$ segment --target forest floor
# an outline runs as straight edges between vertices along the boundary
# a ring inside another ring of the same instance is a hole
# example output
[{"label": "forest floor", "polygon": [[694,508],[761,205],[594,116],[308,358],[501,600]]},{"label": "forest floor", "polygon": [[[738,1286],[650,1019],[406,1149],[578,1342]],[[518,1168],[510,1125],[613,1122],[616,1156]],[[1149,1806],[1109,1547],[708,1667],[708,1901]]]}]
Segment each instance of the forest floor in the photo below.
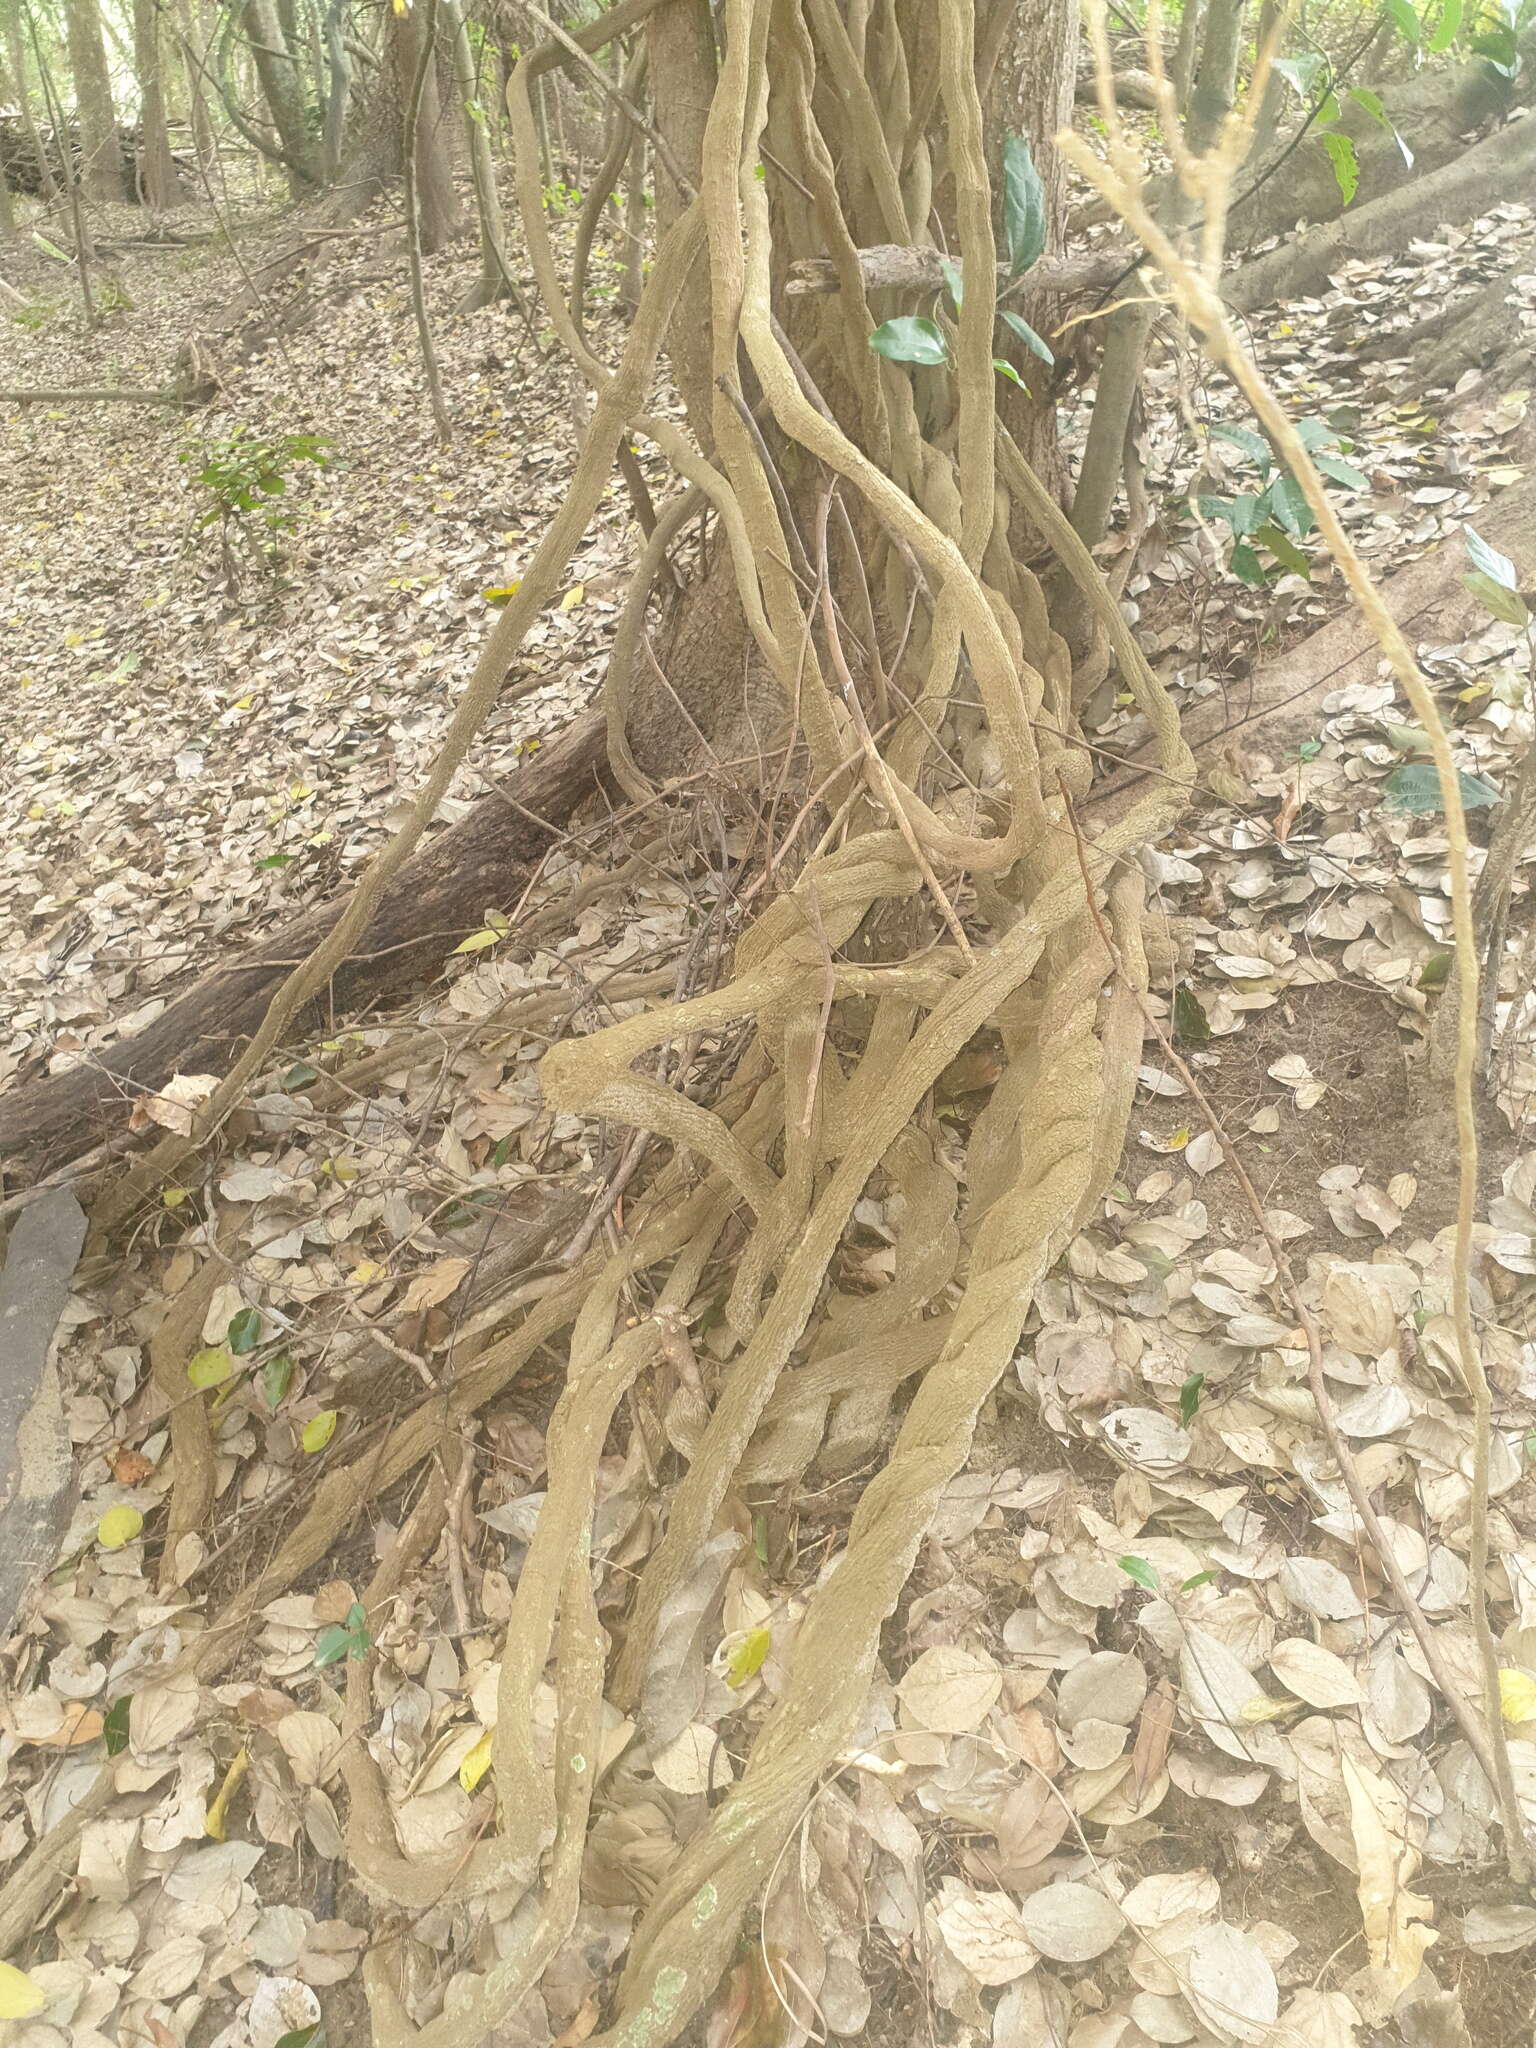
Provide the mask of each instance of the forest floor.
[{"label": "forest floor", "polygon": [[[112,1763],[115,1796],[85,1822],[62,1901],[16,1957],[47,2000],[7,2046],[266,2048],[324,2018],[332,2048],[368,2037],[359,1961],[381,1930],[407,1933],[412,2016],[424,2022],[500,1951],[495,1896],[460,1909],[390,1901],[392,1868],[466,1856],[491,1820],[485,1748],[509,1593],[539,1506],[555,1373],[536,1361],[461,1439],[448,1537],[432,1561],[369,1601],[415,1495],[383,1491],[323,1563],[247,1614],[239,1599],[325,1471],[364,1465],[388,1420],[435,1400],[509,1304],[476,1292],[489,1269],[531,1301],[571,1240],[625,1227],[613,1186],[628,1136],[545,1107],[536,1063],[550,1041],[641,1005],[632,977],[679,985],[726,942],[742,821],[706,788],[709,836],[660,823],[566,839],[525,904],[495,903],[415,1001],[286,1051],[195,1186],[171,1189],[124,1259],[77,1274],[60,1361],[75,1486],[57,1568],[10,1643],[0,1718],[0,1860],[14,1862]],[[1301,1388],[1300,1345],[1237,1187],[1178,1078],[1151,1044],[1120,1181],[1054,1276],[893,1620],[858,1747],[812,1805],[707,2031],[712,2048],[827,2033],[896,2041],[1090,2042],[1456,2040],[1455,2008],[1385,2034],[1390,1973],[1421,1946],[1477,2043],[1530,2033],[1532,1989],[1503,1959],[1536,1940],[1536,1911],[1500,1890],[1491,1814],[1419,1652],[1360,1555]],[[256,214],[229,241],[147,250],[125,210],[99,332],[83,333],[63,267],[35,247],[5,265],[27,308],[0,322],[0,386],[164,385],[186,338],[218,331],[225,388],[201,410],[3,401],[0,1083],[77,1063],[146,1020],[199,969],[354,877],[427,765],[487,627],[569,479],[580,418],[566,363],[510,306],[457,314],[475,267],[467,244],[428,262],[428,286],[455,439],[433,441],[397,230],[377,221],[288,273],[289,228]],[[1446,1338],[1447,1162],[1415,1146],[1415,1060],[1447,960],[1446,842],[1411,721],[1389,682],[1357,665],[1273,751],[1260,724],[1212,756],[1195,810],[1147,863],[1179,956],[1171,1016],[1326,1317],[1331,1384],[1363,1467],[1390,1496],[1398,1556],[1471,1693],[1481,1685],[1465,1617],[1468,1412]],[[500,2042],[575,2043],[591,2031],[644,1897],[736,1766],[780,1683],[799,1617],[879,1450],[842,1414],[811,1495],[776,1489],[770,1433],[740,1523],[677,1629],[678,1672],[644,1742],[613,1712],[578,1926]],[[1533,214],[1513,204],[1254,325],[1254,342],[1285,396],[1366,480],[1339,501],[1372,564],[1388,574],[1477,527],[1533,472],[1529,393],[1490,379],[1453,397],[1358,351],[1536,248]],[[1208,502],[1254,484],[1251,450],[1202,428],[1245,425],[1230,391],[1174,348],[1149,373],[1141,447],[1157,521],[1129,570],[1126,600],[1154,663],[1189,702],[1243,703],[1255,675],[1341,609],[1330,567],[1246,588]],[[1533,1688],[1513,1749],[1536,1810],[1536,1174],[1527,998],[1505,1001],[1479,1233],[1478,1303],[1497,1400],[1495,1548],[1507,1660]],[[531,690],[485,734],[443,815],[500,785],[596,691],[636,532],[619,485],[518,661]],[[650,1475],[686,1449],[718,1369],[707,1319],[689,1357],[634,1393],[603,1469],[601,1604],[611,1614],[652,1539]],[[1518,630],[1490,620],[1420,651],[1449,712],[1481,832],[1529,737],[1530,652]],[[323,436],[325,463],[292,465],[275,562],[204,524],[196,473],[237,434]],[[849,1295],[888,1284],[899,1195],[872,1188],[837,1272]],[[211,1472],[214,1513],[167,1544],[161,1523],[194,1437]],[[950,1072],[933,1124],[964,1126],[997,1063],[983,1039]],[[599,247],[593,332],[616,344],[618,251]],[[217,1681],[162,1675],[191,1640],[224,1629]],[[357,1772],[382,1793],[395,1841],[367,1840]],[[1110,762],[1138,738],[1121,705],[1100,734]],[[1359,1870],[1389,1873],[1390,1904],[1360,1905]],[[532,1218],[543,1263],[514,1263]]]}]

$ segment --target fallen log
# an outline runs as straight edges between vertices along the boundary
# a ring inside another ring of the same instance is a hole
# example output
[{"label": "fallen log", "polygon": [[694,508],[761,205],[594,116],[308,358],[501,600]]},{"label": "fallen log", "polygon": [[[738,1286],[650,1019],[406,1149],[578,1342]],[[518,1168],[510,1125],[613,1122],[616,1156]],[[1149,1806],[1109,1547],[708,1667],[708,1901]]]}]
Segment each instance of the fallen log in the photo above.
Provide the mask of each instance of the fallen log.
[{"label": "fallen log", "polygon": [[1461,224],[1476,217],[1523,188],[1536,166],[1536,113],[1499,130],[1443,168],[1356,208],[1241,266],[1223,281],[1222,296],[1236,309],[1243,312],[1325,288],[1329,276],[1346,261],[1382,257],[1401,251],[1413,237],[1431,234],[1441,224]]},{"label": "fallen log", "polygon": [[[586,712],[527,759],[511,794],[496,793],[480,801],[461,821],[429,842],[404,868],[328,995],[336,1010],[353,1012],[403,989],[439,963],[463,934],[482,924],[487,905],[513,906],[534,869],[560,837],[578,805],[595,792],[605,733],[601,712]],[[175,1073],[224,1072],[260,1023],[273,994],[293,966],[312,951],[339,916],[342,903],[330,900],[307,911],[251,949],[215,967],[142,1030],[74,1068],[25,1081],[0,1098],[0,1167],[12,1187],[63,1165],[122,1127],[136,1097],[162,1087]]]}]

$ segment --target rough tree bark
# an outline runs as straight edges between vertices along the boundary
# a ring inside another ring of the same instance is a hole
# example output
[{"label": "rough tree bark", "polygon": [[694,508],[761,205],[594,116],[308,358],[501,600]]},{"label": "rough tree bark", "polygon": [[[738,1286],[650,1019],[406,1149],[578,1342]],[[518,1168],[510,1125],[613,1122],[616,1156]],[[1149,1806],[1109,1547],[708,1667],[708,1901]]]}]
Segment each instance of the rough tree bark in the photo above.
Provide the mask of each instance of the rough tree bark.
[{"label": "rough tree bark", "polygon": [[36,166],[39,192],[45,201],[51,202],[57,195],[57,184],[47,150],[33,113],[27,86],[27,58],[20,11],[22,0],[0,0],[0,21],[3,25],[4,47],[7,66],[11,78],[16,81],[14,89],[21,122]]},{"label": "rough tree bark", "polygon": [[244,17],[246,32],[266,105],[294,195],[299,197],[321,185],[322,165],[317,138],[311,133],[297,56],[286,35],[277,0],[246,0]]},{"label": "rough tree bark", "polygon": [[87,197],[100,201],[121,201],[126,195],[123,160],[100,17],[96,0],[64,0],[67,41],[79,120],[82,157],[82,186]]},{"label": "rough tree bark", "polygon": [[133,31],[136,68],[140,90],[140,132],[137,171],[143,203],[156,213],[178,203],[183,195],[170,144],[166,112],[164,56],[160,15],[160,0],[133,0]]}]

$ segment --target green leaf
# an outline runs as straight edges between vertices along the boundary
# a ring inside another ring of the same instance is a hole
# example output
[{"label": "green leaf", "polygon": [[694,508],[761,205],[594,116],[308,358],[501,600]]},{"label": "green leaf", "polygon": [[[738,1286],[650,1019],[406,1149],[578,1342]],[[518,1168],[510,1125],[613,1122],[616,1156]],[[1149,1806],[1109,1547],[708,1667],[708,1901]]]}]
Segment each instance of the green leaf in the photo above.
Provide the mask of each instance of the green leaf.
[{"label": "green leaf", "polygon": [[[1347,96],[1361,107],[1395,141],[1407,168],[1412,168],[1415,161],[1414,152],[1390,119],[1378,95],[1368,87],[1351,87]],[[1455,0],[1459,10],[1460,0]]]},{"label": "green leaf", "polygon": [[1186,1592],[1194,1590],[1201,1586],[1214,1581],[1218,1575],[1214,1569],[1208,1569],[1194,1575],[1182,1582],[1179,1591]]},{"label": "green leaf", "polygon": [[948,257],[940,257],[940,267],[951,302],[957,311],[961,309],[963,302],[963,278],[959,267]]},{"label": "green leaf", "polygon": [[1455,954],[1448,950],[1432,954],[1420,972],[1418,985],[1423,989],[1435,989],[1448,985],[1455,958]]},{"label": "green leaf", "polygon": [[1528,622],[1528,610],[1520,593],[1509,589],[1489,575],[1480,571],[1462,578],[1464,585],[1497,620],[1517,628],[1523,628]]},{"label": "green leaf", "polygon": [[1358,490],[1368,490],[1370,486],[1368,477],[1341,457],[1321,451],[1314,458],[1317,468],[1325,475],[1348,488]]},{"label": "green leaf", "polygon": [[320,1078],[319,1070],[308,1062],[300,1061],[291,1065],[282,1077],[282,1086],[286,1092],[293,1093],[310,1085]]},{"label": "green leaf", "polygon": [[1262,496],[1252,493],[1239,493],[1231,500],[1227,518],[1235,539],[1243,539],[1253,534],[1264,521],[1262,509],[1263,501]]},{"label": "green leaf", "polygon": [[1334,446],[1340,439],[1339,431],[1326,420],[1313,416],[1306,416],[1294,422],[1294,430],[1305,448],[1310,452]]},{"label": "green leaf", "polygon": [[1228,443],[1237,447],[1257,465],[1263,475],[1267,476],[1273,465],[1273,457],[1269,446],[1263,437],[1251,430],[1219,422],[1209,429],[1210,438]]},{"label": "green leaf", "polygon": [[506,1164],[510,1156],[513,1142],[513,1134],[509,1132],[498,1140],[491,1154],[490,1163],[493,1169],[498,1169]]},{"label": "green leaf", "polygon": [[1206,1377],[1205,1373],[1194,1373],[1187,1378],[1180,1387],[1179,1410],[1181,1424],[1187,1426],[1198,1409]]},{"label": "green leaf", "polygon": [[260,1311],[252,1306],[241,1310],[230,1320],[227,1331],[227,1341],[231,1352],[236,1356],[242,1356],[254,1349],[260,1340],[262,1321]]},{"label": "green leaf", "polygon": [[1408,0],[1383,0],[1384,10],[1391,21],[1405,40],[1414,45],[1418,45],[1422,39],[1422,26],[1415,10]]},{"label": "green leaf", "polygon": [[1043,252],[1046,241],[1046,220],[1043,188],[1027,139],[1021,135],[1008,135],[1003,147],[1003,225],[1009,277],[1016,277],[1027,271]]},{"label": "green leaf", "polygon": [[1293,544],[1276,524],[1270,523],[1257,530],[1253,538],[1266,547],[1287,570],[1305,579],[1310,580],[1310,564],[1305,554]]},{"label": "green leaf", "polygon": [[[1383,785],[1385,801],[1391,808],[1416,816],[1438,813],[1442,807],[1438,776],[1432,761],[1410,761],[1402,764],[1387,777]],[[1458,782],[1464,807],[1468,809],[1485,808],[1501,802],[1501,792],[1485,778],[1458,770]]]},{"label": "green leaf", "polygon": [[288,2032],[276,2040],[273,2048],[327,2048],[326,2037],[323,2020]]},{"label": "green leaf", "polygon": [[1187,984],[1181,983],[1175,989],[1173,1001],[1173,1016],[1174,1036],[1179,1042],[1189,1044],[1203,1044],[1209,1042],[1211,1035],[1210,1025],[1202,1005]]},{"label": "green leaf", "polygon": [[349,1655],[352,1643],[351,1632],[342,1625],[333,1624],[322,1630],[316,1640],[314,1662],[315,1668],[323,1668],[341,1661]]},{"label": "green leaf", "polygon": [[112,1757],[122,1753],[127,1748],[129,1740],[129,1719],[130,1699],[126,1694],[115,1702],[104,1717],[103,1732],[107,1756]]},{"label": "green leaf", "polygon": [[760,1671],[771,1647],[771,1631],[765,1627],[758,1627],[747,1632],[731,1653],[727,1663],[726,1682],[730,1688],[739,1689]]},{"label": "green leaf", "polygon": [[1438,22],[1426,45],[1428,51],[1432,54],[1439,54],[1445,51],[1453,42],[1461,27],[1464,11],[1463,0],[1444,0]]},{"label": "green leaf", "polygon": [[869,337],[869,347],[889,360],[929,366],[944,365],[948,360],[948,351],[942,331],[932,320],[919,316],[901,316],[882,323]]},{"label": "green leaf", "polygon": [[1518,590],[1518,576],[1512,561],[1489,544],[1470,526],[1464,526],[1464,539],[1468,555],[1476,569],[1510,592]]},{"label": "green leaf", "polygon": [[1118,1559],[1119,1568],[1137,1584],[1147,1590],[1155,1593],[1159,1591],[1158,1575],[1149,1562],[1132,1554]]},{"label": "green leaf", "polygon": [[1053,351],[1028,322],[1008,309],[999,309],[999,316],[1038,358],[1049,366],[1054,366],[1056,360]]},{"label": "green leaf", "polygon": [[1326,59],[1319,53],[1307,53],[1294,58],[1279,58],[1274,61],[1273,70],[1290,84],[1301,102],[1307,105],[1311,99],[1314,82],[1326,66]]},{"label": "green leaf", "polygon": [[1029,388],[1015,367],[1004,359],[993,358],[993,367],[995,372],[1009,379],[1029,396]]},{"label": "green leaf", "polygon": [[1316,524],[1312,509],[1307,502],[1307,494],[1293,476],[1275,478],[1260,502],[1260,527],[1271,519],[1297,541],[1304,541]]},{"label": "green leaf", "polygon": [[1519,59],[1518,46],[1513,25],[1506,21],[1473,36],[1472,45],[1473,51],[1482,56],[1505,78],[1513,79],[1517,73]]},{"label": "green leaf", "polygon": [[1233,548],[1229,563],[1232,573],[1248,587],[1261,588],[1267,584],[1268,576],[1254,549],[1245,541],[1240,541]]},{"label": "green leaf", "polygon": [[286,1352],[282,1352],[267,1361],[261,1369],[261,1383],[263,1394],[269,1408],[274,1410],[278,1408],[288,1392],[294,1372],[294,1361]]},{"label": "green leaf", "polygon": [[1330,131],[1321,137],[1322,144],[1329,157],[1344,206],[1348,207],[1356,192],[1359,180],[1359,165],[1354,143],[1348,136],[1338,131]]},{"label": "green leaf", "polygon": [[290,864],[296,856],[288,853],[275,853],[264,858],[256,864],[258,869],[265,870],[280,869]]}]

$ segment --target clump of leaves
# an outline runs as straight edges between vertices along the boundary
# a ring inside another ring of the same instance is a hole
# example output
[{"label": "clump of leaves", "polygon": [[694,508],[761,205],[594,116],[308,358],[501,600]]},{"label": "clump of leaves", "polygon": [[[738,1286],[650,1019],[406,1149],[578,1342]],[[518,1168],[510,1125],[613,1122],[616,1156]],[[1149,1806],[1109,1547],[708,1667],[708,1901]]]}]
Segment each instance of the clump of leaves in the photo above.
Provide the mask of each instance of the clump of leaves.
[{"label": "clump of leaves", "polygon": [[[1026,138],[1012,134],[1005,139],[1003,155],[1003,243],[1009,273],[1004,293],[1013,289],[1044,252],[1047,235],[1043,187]],[[948,336],[935,318],[907,314],[884,321],[869,335],[869,348],[891,361],[931,367],[948,366],[950,359]],[[1043,364],[1054,366],[1054,352],[1022,316],[1000,304],[997,317]],[[961,267],[944,258],[941,267],[946,294],[957,313],[964,299]],[[995,357],[994,369],[1022,388],[1028,389],[1013,362]]]},{"label": "clump of leaves", "polygon": [[[1250,587],[1263,588],[1285,570],[1307,578],[1310,572],[1309,558],[1298,544],[1311,534],[1315,521],[1300,484],[1276,458],[1267,440],[1255,431],[1222,423],[1212,427],[1209,436],[1236,448],[1240,466],[1257,469],[1259,488],[1226,496],[1204,491],[1195,500],[1203,519],[1226,524],[1234,537],[1228,564],[1233,574]],[[1356,491],[1369,489],[1369,478],[1333,450],[1349,445],[1340,432],[1320,418],[1298,420],[1296,428],[1320,472],[1333,482]]]},{"label": "clump of leaves", "polygon": [[330,467],[332,438],[321,434],[295,433],[263,437],[237,426],[227,438],[187,445],[178,458],[192,471],[192,481],[206,497],[197,525],[201,528],[218,527],[225,574],[236,582],[242,561],[254,563],[274,575],[280,563],[282,541],[296,529],[301,514],[288,497],[290,479],[303,466]]}]

